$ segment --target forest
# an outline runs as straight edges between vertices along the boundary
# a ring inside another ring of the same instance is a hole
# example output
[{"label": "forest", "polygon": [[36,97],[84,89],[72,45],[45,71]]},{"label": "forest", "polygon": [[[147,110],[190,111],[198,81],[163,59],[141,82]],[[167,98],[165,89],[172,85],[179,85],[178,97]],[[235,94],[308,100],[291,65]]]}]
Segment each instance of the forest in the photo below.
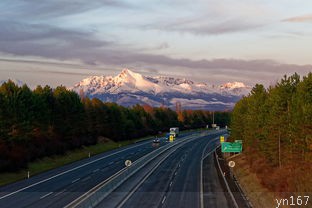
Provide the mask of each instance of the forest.
[{"label": "forest", "polygon": [[[181,110],[177,111],[164,107],[153,107],[146,105],[142,106],[136,105],[128,108],[120,106],[114,103],[105,103],[95,98],[91,99],[79,95],[63,86],[59,86],[54,89],[48,86],[38,86],[32,90],[27,85],[19,86],[9,80],[0,86],[0,172],[15,171],[26,167],[29,162],[46,156],[50,156],[60,154],[64,154],[66,151],[79,148],[83,146],[93,145],[99,142],[99,137],[106,138],[115,141],[129,140],[149,135],[156,135],[162,132],[167,132],[170,127],[178,126],[182,129],[188,129],[201,128],[212,123],[212,112],[201,110]],[[229,125],[230,117],[230,112],[215,112],[215,122],[221,126]]]},{"label": "forest", "polygon": [[243,151],[248,160],[251,170],[256,173],[262,184],[272,192],[311,192],[312,180],[311,181],[312,165],[312,95],[312,72],[302,78],[297,74],[288,77],[285,75],[277,84],[266,89],[260,84],[255,85],[250,94],[244,97],[236,104],[232,113],[231,124],[231,135],[232,139],[239,139],[243,140]]}]

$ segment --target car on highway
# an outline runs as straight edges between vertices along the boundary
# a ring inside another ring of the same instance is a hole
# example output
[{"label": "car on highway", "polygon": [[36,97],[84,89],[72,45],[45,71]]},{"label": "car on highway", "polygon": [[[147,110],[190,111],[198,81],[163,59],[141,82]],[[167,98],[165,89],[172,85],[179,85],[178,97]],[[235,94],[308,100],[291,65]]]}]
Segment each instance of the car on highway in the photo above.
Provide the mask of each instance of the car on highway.
[{"label": "car on highway", "polygon": [[155,138],[153,141],[153,143],[160,143],[160,142],[159,138]]}]

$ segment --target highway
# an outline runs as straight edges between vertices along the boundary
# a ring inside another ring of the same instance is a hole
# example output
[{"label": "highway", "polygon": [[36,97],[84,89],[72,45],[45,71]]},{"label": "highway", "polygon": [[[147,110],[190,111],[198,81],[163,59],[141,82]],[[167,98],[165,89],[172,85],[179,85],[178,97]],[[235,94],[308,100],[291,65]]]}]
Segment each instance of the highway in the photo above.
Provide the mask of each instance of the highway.
[{"label": "highway", "polygon": [[[200,187],[202,186],[201,175],[201,160],[204,152],[208,153],[214,150],[219,143],[217,136],[221,134],[215,132],[211,134],[203,136],[196,133],[182,135],[179,140],[184,138],[186,142],[182,142],[173,150],[158,157],[119,187],[99,204],[98,207],[115,207],[115,204],[124,207],[200,207],[201,199]],[[39,207],[65,207],[101,182],[107,179],[125,167],[124,161],[128,159],[135,161],[152,152],[169,144],[163,137],[158,147],[154,147],[151,140],[146,141],[94,156],[32,177],[0,188],[0,208]],[[213,187],[209,189],[212,193],[220,190],[217,197],[208,197],[212,204],[223,203],[223,207],[227,207],[227,201],[223,194],[216,172],[210,171],[205,170],[209,176],[204,178],[206,187],[210,180]],[[114,193],[123,192],[122,198],[114,197]],[[138,184],[135,191],[132,190],[131,184]],[[196,139],[188,141],[190,135]],[[212,162],[210,169],[215,169]],[[205,192],[203,198],[207,199]],[[148,173],[148,177],[143,176]],[[126,200],[123,196],[127,196]]]},{"label": "highway", "polygon": [[[152,146],[152,140],[142,142],[101,154],[49,171],[19,182],[14,183],[0,188],[0,207],[2,208],[37,207],[63,207],[99,183],[117,172],[124,167],[124,161],[127,159],[134,161],[151,152],[157,148]],[[166,145],[164,138],[160,140],[160,146]],[[190,133],[183,135],[186,136]]]},{"label": "highway", "polygon": [[[126,183],[122,185],[109,196],[102,201],[97,207],[122,207],[126,208],[147,207],[176,207],[187,208],[191,207],[197,208],[201,207],[201,186],[203,185],[200,179],[201,171],[201,161],[203,154],[203,152],[209,155],[206,159],[212,157],[212,153],[219,143],[219,138],[214,135],[210,135],[206,136],[200,136],[195,140],[184,144],[176,150],[159,165],[147,178],[136,176],[130,178]],[[213,171],[205,171],[205,186],[210,185],[209,193],[204,193],[204,198],[209,200],[209,204],[213,207],[229,207],[225,196],[219,181],[215,167],[213,163],[208,164]],[[132,181],[137,181],[141,185],[133,190],[129,190],[129,185]],[[125,191],[133,193],[121,200],[119,196]],[[214,195],[218,197],[207,197],[207,195]]]}]

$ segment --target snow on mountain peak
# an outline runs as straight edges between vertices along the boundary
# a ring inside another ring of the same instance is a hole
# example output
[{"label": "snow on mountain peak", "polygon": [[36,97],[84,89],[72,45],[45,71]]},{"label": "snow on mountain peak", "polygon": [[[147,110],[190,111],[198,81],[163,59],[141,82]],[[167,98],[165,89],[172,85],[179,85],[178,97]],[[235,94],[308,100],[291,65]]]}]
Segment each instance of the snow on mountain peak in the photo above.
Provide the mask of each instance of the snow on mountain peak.
[{"label": "snow on mountain peak", "polygon": [[155,91],[156,86],[155,83],[150,82],[147,78],[142,75],[138,73],[136,73],[128,69],[124,69],[120,74],[115,77],[114,76],[115,81],[120,85],[118,86],[122,86],[125,88],[129,88],[126,90],[131,91],[146,91],[144,90],[151,91]]},{"label": "snow on mountain peak", "polygon": [[[82,89],[86,96],[99,98],[102,100],[108,102],[116,102],[123,105],[130,105],[138,103],[149,104],[155,106],[159,106],[164,104],[173,105],[174,99],[180,99],[185,105],[202,108],[204,106],[211,106],[215,109],[217,109],[216,105],[223,106],[232,105],[241,96],[250,93],[250,88],[241,82],[226,83],[222,85],[213,85],[205,83],[197,83],[187,79],[162,76],[150,77],[152,76],[145,76],[127,69],[123,69],[116,77],[108,76],[92,76],[84,79],[73,87],[76,92],[80,92]],[[197,106],[186,100],[195,100],[199,103]],[[208,102],[199,102],[202,99]],[[220,104],[221,101],[225,104]]]},{"label": "snow on mountain peak", "polygon": [[117,75],[118,77],[122,79],[126,79],[128,77],[136,77],[140,74],[130,71],[132,70],[127,69],[123,69],[119,75]]},{"label": "snow on mountain peak", "polygon": [[123,69],[118,75],[114,77],[110,76],[92,76],[83,80],[79,83],[74,86],[74,88],[81,88],[85,91],[92,93],[109,93],[132,92],[143,92],[156,94],[160,93],[171,92],[193,93],[220,93],[220,90],[229,94],[241,94],[245,90],[241,91],[240,89],[248,88],[244,83],[240,82],[229,82],[219,86],[209,85],[205,83],[196,83],[190,80],[183,78],[177,78],[162,76],[152,77],[143,75],[132,71],[128,69]]},{"label": "snow on mountain peak", "polygon": [[116,81],[121,83],[126,82],[131,83],[131,81],[134,85],[137,82],[139,82],[143,80],[144,79],[142,75],[138,73],[136,73],[128,69],[123,69],[121,73],[115,77],[115,79]]},{"label": "snow on mountain peak", "polygon": [[240,88],[244,88],[248,87],[243,83],[241,82],[230,82],[226,83],[220,86],[222,89],[231,89]]}]

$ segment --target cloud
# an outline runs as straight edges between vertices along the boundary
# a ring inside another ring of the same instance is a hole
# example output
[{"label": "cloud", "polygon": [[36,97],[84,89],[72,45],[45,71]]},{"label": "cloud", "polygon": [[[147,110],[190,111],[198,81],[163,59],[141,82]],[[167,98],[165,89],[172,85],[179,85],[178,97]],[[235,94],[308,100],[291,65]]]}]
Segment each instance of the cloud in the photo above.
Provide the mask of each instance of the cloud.
[{"label": "cloud", "polygon": [[[148,3],[144,1],[102,0],[93,1],[79,0],[70,1],[64,0],[43,1],[39,0],[5,0],[0,2],[1,15],[0,20],[0,57],[9,57],[15,60],[0,59],[0,76],[20,74],[21,77],[28,76],[35,83],[39,81],[44,82],[50,81],[58,84],[69,80],[73,82],[89,74],[108,74],[115,73],[123,67],[129,67],[136,71],[149,75],[167,75],[188,77],[211,82],[243,81],[248,83],[261,82],[267,80],[277,79],[286,73],[292,73],[296,71],[303,74],[312,70],[311,65],[295,65],[279,63],[269,60],[215,59],[196,60],[188,58],[172,58],[169,53],[193,57],[197,54],[191,54],[193,50],[188,51],[186,47],[188,43],[179,47],[183,40],[202,38],[203,43],[194,51],[201,51],[201,46],[209,47],[206,39],[212,39],[200,36],[228,35],[231,41],[234,33],[244,33],[247,39],[259,35],[252,32],[272,23],[272,15],[263,8],[253,1],[247,0],[233,4],[222,1],[200,1],[178,0],[165,2],[153,1]],[[294,17],[283,20],[289,22],[311,22],[311,14],[299,17]],[[241,57],[239,50],[228,57]],[[222,46],[225,42],[219,42],[221,51],[231,46]],[[251,57],[255,57],[254,52],[250,49]],[[186,37],[179,34],[192,34]],[[166,31],[164,35],[158,31]],[[170,55],[156,55],[161,53]],[[222,40],[228,37],[222,36]],[[133,43],[133,39],[138,40]],[[220,53],[215,55],[220,57]],[[300,34],[292,36],[296,37]]]},{"label": "cloud", "polygon": [[251,60],[229,59],[215,59],[209,60],[205,59],[199,60],[193,60],[185,58],[179,59],[172,58],[168,56],[160,55],[144,54],[123,52],[119,52],[119,57],[116,59],[111,59],[111,64],[124,64],[141,63],[158,65],[176,67],[181,67],[193,69],[238,69],[241,71],[257,71],[288,70],[292,70],[297,67],[305,69],[312,69],[312,65],[303,66],[287,64],[282,64],[275,62],[271,60]]},{"label": "cloud", "polygon": [[307,22],[312,23],[312,14],[307,14],[309,15],[298,16],[289,18],[283,20],[281,21],[288,22]]},{"label": "cloud", "polygon": [[73,63],[59,62],[55,61],[39,60],[22,59],[10,58],[0,58],[0,62],[15,63],[25,64],[38,65],[48,65],[53,66],[69,68],[68,67],[74,68],[75,67],[81,68],[82,66],[78,64]]},{"label": "cloud", "polygon": [[88,45],[101,46],[107,44],[107,42],[95,40],[89,36],[93,36],[92,32],[87,32],[65,29],[58,27],[52,26],[44,24],[31,24],[6,20],[0,20],[0,28],[1,26],[0,35],[0,42],[21,42],[36,41],[36,42],[53,39],[62,40],[62,42],[81,42],[80,44],[84,45]]},{"label": "cloud", "polygon": [[160,44],[154,49],[159,50],[166,49],[170,47],[168,43],[166,42],[164,42]]},{"label": "cloud", "polygon": [[17,56],[33,56],[56,59],[60,60],[81,59],[90,64],[95,61],[92,57],[88,55],[89,50],[97,51],[101,48],[113,45],[113,43],[108,41],[100,40],[94,37],[96,35],[91,32],[87,32],[65,29],[42,24],[30,24],[8,21],[0,21],[0,43],[0,51],[4,53],[11,54]]},{"label": "cloud", "polygon": [[166,31],[171,32],[175,32],[188,33],[198,35],[218,35],[238,32],[251,30],[263,27],[263,24],[252,22],[248,22],[247,20],[237,19],[235,18],[227,20],[213,20],[212,22],[210,17],[199,17],[191,19],[180,19],[175,21],[167,22],[169,21],[147,24],[142,26],[143,29],[156,30]]},{"label": "cloud", "polygon": [[[122,47],[113,42],[98,39],[92,32],[84,32],[66,29],[40,24],[26,24],[8,21],[0,21],[0,48],[0,52],[22,57],[35,57],[63,61],[79,61],[85,65],[93,67],[106,65],[117,66],[141,66],[147,68],[158,68],[154,66],[177,68],[198,69],[203,69],[218,73],[221,71],[228,74],[235,73],[262,73],[302,71],[312,71],[311,65],[304,66],[287,64],[283,64],[268,60],[251,60],[229,59],[211,59],[193,60],[185,58],[180,59],[176,59],[169,56],[150,54]],[[160,46],[164,48],[168,47],[167,42]]]},{"label": "cloud", "polygon": [[[229,59],[211,59],[193,60],[185,58],[180,59],[176,59],[169,56],[150,54],[119,46],[118,44],[109,41],[98,39],[94,33],[71,30],[40,24],[27,24],[9,21],[0,21],[0,48],[0,52],[22,57],[35,57],[63,61],[79,61],[85,65],[93,67],[108,65],[115,66],[143,66],[140,68],[158,68],[154,66],[177,68],[198,69],[203,69],[218,73],[221,71],[228,74],[239,73],[261,73],[303,71],[312,71],[311,65],[304,66],[287,64],[283,64],[268,60],[251,60]],[[167,43],[162,43],[161,48],[169,47]]]},{"label": "cloud", "polygon": [[271,23],[269,16],[271,15],[267,8],[263,6],[264,5],[253,1],[245,0],[233,3],[232,1],[198,0],[193,1],[185,0],[173,0],[171,1],[164,1],[162,5],[154,8],[155,9],[148,12],[153,15],[148,22],[147,20],[137,27],[147,30],[156,30],[170,32],[175,32],[199,35],[215,35],[228,34],[253,30]]},{"label": "cloud", "polygon": [[73,1],[61,0],[45,1],[31,0],[27,1],[21,0],[10,0],[10,9],[12,10],[5,13],[8,17],[12,17],[26,19],[46,19],[59,17],[78,14],[105,7],[130,8],[131,5],[122,1],[118,0],[101,0],[93,1],[77,0]]},{"label": "cloud", "polygon": [[[92,54],[100,60],[97,66],[92,66],[91,69],[96,68],[98,69],[98,74],[101,74],[101,67],[105,72],[108,65],[110,69],[119,70],[121,66],[124,67],[129,67],[136,71],[144,73],[148,75],[152,74],[155,75],[159,74],[193,78],[202,81],[207,81],[211,83],[233,81],[242,81],[251,84],[258,82],[263,83],[268,83],[279,78],[285,74],[292,74],[296,72],[303,75],[311,71],[312,71],[312,65],[300,65],[279,63],[271,60],[251,60],[229,59],[215,59],[209,60],[205,59],[201,60],[181,59],[176,59],[166,56],[159,55],[141,54],[127,52],[111,53],[111,54],[107,52],[99,54]],[[80,71],[81,67],[69,65],[56,64],[57,67],[70,68],[74,72],[66,72],[67,75],[74,74],[84,75]],[[47,62],[50,67],[48,68],[53,68],[53,63]],[[40,66],[44,65],[44,62],[40,61]],[[36,64],[36,62],[31,62],[31,64]],[[58,70],[54,73],[60,73]],[[47,72],[52,73],[52,70]]]}]

